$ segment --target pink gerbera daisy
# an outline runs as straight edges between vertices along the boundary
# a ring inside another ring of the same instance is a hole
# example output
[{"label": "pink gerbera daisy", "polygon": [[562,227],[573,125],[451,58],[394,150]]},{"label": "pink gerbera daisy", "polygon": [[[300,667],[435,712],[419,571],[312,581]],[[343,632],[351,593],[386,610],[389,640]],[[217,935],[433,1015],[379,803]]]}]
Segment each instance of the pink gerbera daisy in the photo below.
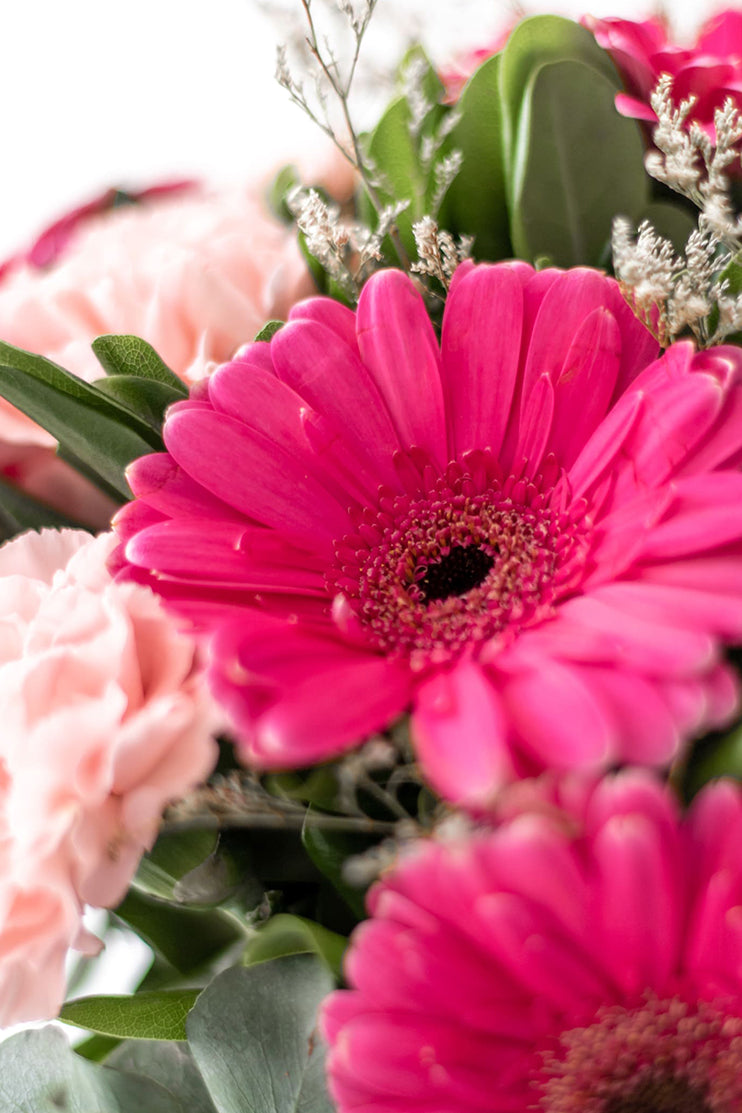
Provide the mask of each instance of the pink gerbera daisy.
[{"label": "pink gerbera daisy", "polygon": [[340,1113],[527,1113],[737,1113],[742,1107],[742,792],[730,783],[719,782],[702,793],[686,819],[680,819],[670,791],[634,769],[577,792],[568,814],[555,810],[523,811],[493,831],[420,844],[371,890],[367,904],[372,917],[355,930],[345,969],[352,990],[336,992],[325,1005],[323,1023],[330,1044],[329,1079]]},{"label": "pink gerbera daisy", "polygon": [[447,299],[440,345],[413,281],[397,271],[380,272],[365,285],[356,314],[329,299],[312,299],[292,310],[288,326],[216,371],[198,395],[171,408],[163,433],[169,453],[142,458],[129,472],[136,499],[118,519],[127,559],[178,609],[212,635],[211,683],[233,719],[246,760],[265,768],[297,767],[330,758],[410,709],[419,758],[430,781],[444,796],[473,805],[486,803],[504,780],[545,767],[598,767],[625,760],[665,765],[676,755],[681,739],[724,720],[736,706],[734,684],[720,657],[720,641],[742,636],[742,477],[736,469],[742,454],[742,351],[729,347],[697,355],[690,343],[678,344],[656,362],[656,344],[624,303],[616,282],[586,268],[565,273],[510,263],[459,268]]}]

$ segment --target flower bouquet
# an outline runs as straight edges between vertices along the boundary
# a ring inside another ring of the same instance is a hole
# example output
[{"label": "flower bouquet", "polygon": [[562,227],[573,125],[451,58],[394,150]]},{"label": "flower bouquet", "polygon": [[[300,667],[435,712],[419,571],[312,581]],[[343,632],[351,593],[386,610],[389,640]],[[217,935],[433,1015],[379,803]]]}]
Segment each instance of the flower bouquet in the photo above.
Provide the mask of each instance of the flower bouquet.
[{"label": "flower bouquet", "polygon": [[[300,0],[296,40],[279,50],[277,79],[339,150],[316,181],[288,167],[270,185],[226,192],[185,181],[126,196],[113,190],[60,221],[0,274],[0,874],[0,1025],[57,1017],[89,1033],[74,1049],[56,1026],[22,1031],[0,1044],[0,1113],[332,1113],[738,1113],[742,1108],[742,787],[740,656],[742,605],[742,12],[721,12],[682,48],[662,20],[525,18],[495,42],[443,66],[412,44],[370,129],[356,126],[352,94],[376,0],[342,0],[332,12]],[[149,944],[152,962],[128,996],[76,990],[110,933],[124,930]]]}]

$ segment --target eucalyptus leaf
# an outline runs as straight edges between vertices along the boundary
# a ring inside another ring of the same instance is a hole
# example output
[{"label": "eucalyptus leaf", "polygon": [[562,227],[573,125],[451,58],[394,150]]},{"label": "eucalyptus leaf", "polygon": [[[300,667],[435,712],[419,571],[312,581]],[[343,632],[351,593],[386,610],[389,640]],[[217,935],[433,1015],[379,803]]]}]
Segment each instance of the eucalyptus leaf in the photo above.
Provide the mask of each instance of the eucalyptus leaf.
[{"label": "eucalyptus leaf", "polygon": [[60,1017],[64,1022],[107,1036],[130,1039],[185,1040],[185,1019],[200,993],[199,989],[180,989],[138,993],[126,996],[89,996],[70,1001],[63,1006]]},{"label": "eucalyptus leaf", "polygon": [[190,1113],[179,1101],[154,1081],[131,1074],[122,1074],[108,1067],[90,1062],[74,1053],[62,1032],[51,1027],[21,1032],[0,1044],[0,1113],[146,1113]]},{"label": "eucalyptus leaf", "polygon": [[445,151],[459,150],[463,157],[461,168],[448,190],[440,214],[440,225],[457,235],[474,235],[473,255],[476,259],[494,261],[511,255],[503,153],[502,115],[499,87],[500,55],[495,55],[480,65],[465,86],[457,105],[460,118],[447,140]]},{"label": "eucalyptus leaf", "polygon": [[246,947],[243,961],[247,967],[289,954],[315,954],[323,960],[336,978],[341,978],[342,961],[348,942],[346,938],[313,921],[294,915],[281,913],[272,917],[256,931]]},{"label": "eucalyptus leaf", "polygon": [[138,1040],[121,1044],[107,1059],[107,1065],[123,1073],[148,1078],[160,1085],[181,1103],[186,1113],[217,1113],[186,1043]]},{"label": "eucalyptus leaf", "polygon": [[181,398],[188,398],[188,390],[185,384],[165,363],[153,347],[142,338],[132,335],[105,334],[95,339],[92,343],[93,350],[101,365],[108,375],[136,377],[159,383],[169,388]]},{"label": "eucalyptus leaf", "polygon": [[326,1092],[324,1076],[324,1051],[316,1032],[317,1010],[322,1000],[333,987],[333,980],[323,964],[314,956],[294,955],[247,968],[233,968],[222,973],[205,989],[186,1022],[190,1047],[218,1113],[332,1113],[333,1106]]},{"label": "eucalyptus leaf", "polygon": [[643,142],[637,122],[619,116],[614,107],[615,86],[592,66],[572,60],[546,64],[534,72],[526,92],[516,140],[512,187],[511,235],[516,256],[529,260],[547,254],[557,266],[601,265],[609,250],[613,218],[619,213],[632,219],[648,205],[649,185],[643,166]]}]

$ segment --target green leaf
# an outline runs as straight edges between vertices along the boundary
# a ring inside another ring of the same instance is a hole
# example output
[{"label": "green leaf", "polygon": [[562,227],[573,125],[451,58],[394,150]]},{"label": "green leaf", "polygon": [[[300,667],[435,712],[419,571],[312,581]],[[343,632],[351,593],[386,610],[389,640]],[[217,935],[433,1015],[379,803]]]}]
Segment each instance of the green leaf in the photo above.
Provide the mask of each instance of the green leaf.
[{"label": "green leaf", "polygon": [[145,422],[156,434],[160,435],[167,408],[175,402],[183,400],[183,392],[174,390],[171,386],[155,380],[149,380],[127,375],[118,375],[98,380],[97,387],[102,394],[123,404]]},{"label": "green leaf", "polygon": [[636,121],[623,118],[614,110],[614,85],[589,65],[574,61],[562,61],[544,65],[534,73],[526,94],[515,147],[511,233],[516,256],[529,260],[548,254],[556,266],[599,265],[606,260],[614,215],[621,214],[633,219],[648,203],[648,181],[643,166],[643,141]]},{"label": "green leaf", "polygon": [[0,341],[0,394],[52,434],[60,443],[60,454],[80,461],[87,474],[101,480],[109,489],[126,500],[132,496],[123,474],[131,460],[163,446],[160,437],[135,414],[104,394],[92,384],[87,383],[40,356],[20,350]]},{"label": "green leaf", "polygon": [[302,843],[313,862],[326,877],[359,919],[365,918],[365,895],[363,891],[348,884],[343,877],[343,866],[348,857],[365,852],[376,840],[366,835],[324,830],[317,826],[313,826],[310,818],[312,809],[309,808],[302,830]]},{"label": "green leaf", "polygon": [[266,342],[271,340],[274,335],[284,326],[285,322],[278,320],[269,320],[259,331],[253,340]]},{"label": "green leaf", "polygon": [[648,220],[659,235],[663,236],[671,241],[675,250],[679,254],[683,252],[690,233],[696,229],[696,222],[693,216],[685,209],[669,202],[657,201],[649,204],[635,219],[637,227],[643,220]]},{"label": "green leaf", "polygon": [[334,986],[331,976],[317,958],[296,954],[249,968],[236,968],[223,972],[204,991],[186,1022],[190,1047],[218,1113],[332,1113],[333,1108],[324,1086],[323,1049],[316,1034],[317,1007]]},{"label": "green leaf", "polygon": [[528,87],[535,71],[545,64],[565,60],[581,61],[591,66],[605,77],[616,93],[621,87],[621,82],[609,55],[599,47],[593,35],[578,23],[559,16],[542,15],[530,17],[520,22],[509,37],[501,56],[500,85],[503,114],[503,133],[506,164],[513,170],[513,148],[523,104]]},{"label": "green leaf", "polygon": [[217,832],[205,830],[192,830],[160,836],[151,851],[142,858],[133,883],[139,891],[162,900],[175,900],[174,887],[182,877],[206,860],[216,847],[218,839]]},{"label": "green leaf", "polygon": [[200,911],[177,907],[150,899],[132,888],[114,912],[184,976],[197,970],[243,937],[232,919],[218,910]]},{"label": "green leaf", "polygon": [[306,953],[315,954],[325,962],[336,978],[341,978],[343,956],[348,944],[348,939],[306,918],[288,914],[277,914],[267,921],[250,940],[244,954],[244,965],[251,966],[286,955]]},{"label": "green leaf", "polygon": [[190,1113],[187,1109],[156,1082],[129,1074],[122,1074],[105,1066],[90,1062],[74,1053],[62,1032],[50,1027],[22,1032],[0,1044],[0,1108],[3,1113],[137,1113]]},{"label": "green leaf", "polygon": [[200,989],[185,989],[137,993],[129,996],[89,996],[66,1002],[60,1014],[60,1019],[67,1023],[96,1032],[101,1035],[130,1039],[185,1040],[185,1019],[200,993]]},{"label": "green leaf", "polygon": [[0,541],[4,541],[28,529],[57,528],[87,528],[60,513],[17,488],[0,477]]},{"label": "green leaf", "polygon": [[468,234],[475,237],[473,253],[477,260],[495,261],[511,255],[503,155],[502,115],[499,86],[500,55],[495,55],[478,68],[465,86],[457,106],[460,117],[446,144],[446,152],[457,149],[463,154],[462,166],[448,190],[441,209],[440,224],[456,235]]},{"label": "green leaf", "polygon": [[105,1060],[113,1050],[120,1046],[121,1041],[116,1038],[93,1034],[75,1046],[75,1053],[80,1056],[92,1062],[101,1062]]},{"label": "green leaf", "polygon": [[730,777],[742,782],[742,724],[738,724],[728,733],[711,735],[699,742],[691,752],[683,779],[683,792],[686,799],[691,799],[707,782],[720,777]]},{"label": "green leaf", "polygon": [[187,1113],[217,1113],[186,1043],[173,1042],[164,1043],[157,1041],[138,1040],[121,1044],[107,1059],[106,1064],[125,1074],[132,1074],[150,1079],[161,1086],[180,1102]]},{"label": "green leaf", "polygon": [[[420,137],[413,136],[410,129],[411,115],[407,100],[404,96],[393,99],[368,140],[368,152],[372,163],[378,168],[383,184],[377,191],[383,204],[407,200],[410,206],[397,217],[397,225],[403,245],[408,254],[415,257],[415,243],[411,225],[427,212],[435,186],[434,173],[424,173],[420,156],[420,138],[431,134],[439,125],[442,119],[451,109],[437,103],[444,90],[433,68],[421,48],[416,47],[407,54],[406,64],[415,55],[425,63],[426,71],[423,77],[422,86],[433,107],[423,123]],[[364,207],[364,214],[371,218],[373,213]]]},{"label": "green leaf", "polygon": [[293,164],[286,164],[278,171],[269,185],[266,198],[272,213],[283,223],[293,226],[294,218],[287,201],[288,195],[301,184],[301,180],[298,169]]},{"label": "green leaf", "polygon": [[108,375],[135,377],[160,383],[168,387],[181,398],[188,398],[188,389],[182,380],[172,372],[152,346],[138,336],[107,334],[95,339],[92,343],[93,350],[101,365]]}]

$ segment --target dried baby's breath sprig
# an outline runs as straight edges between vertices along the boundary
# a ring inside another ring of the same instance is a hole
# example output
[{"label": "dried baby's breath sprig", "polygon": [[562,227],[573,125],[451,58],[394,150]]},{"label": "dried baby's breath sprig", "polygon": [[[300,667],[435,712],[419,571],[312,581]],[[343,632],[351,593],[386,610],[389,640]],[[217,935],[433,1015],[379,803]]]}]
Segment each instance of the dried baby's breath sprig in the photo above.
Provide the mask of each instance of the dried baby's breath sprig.
[{"label": "dried baby's breath sprig", "polygon": [[449,232],[439,229],[437,222],[430,216],[425,216],[413,225],[413,232],[419,261],[412,264],[410,269],[414,273],[435,278],[447,289],[456,267],[470,256],[473,238],[466,236],[459,237],[457,241]]},{"label": "dried baby's breath sprig", "polygon": [[396,832],[396,823],[370,818],[364,813],[345,816],[307,810],[304,805],[269,793],[253,773],[232,770],[228,775],[215,777],[209,784],[197,788],[187,796],[171,805],[165,814],[161,832],[168,833],[181,830],[210,828],[225,829],[237,828],[254,829],[300,829],[307,825],[327,830],[366,832],[376,835],[390,835]]},{"label": "dried baby's breath sprig", "polygon": [[[378,171],[365,150],[353,120],[350,105],[350,96],[363,41],[378,0],[363,0],[358,5],[349,0],[338,0],[336,10],[344,17],[352,38],[351,58],[344,70],[328,38],[319,35],[315,19],[312,0],[300,0],[306,20],[306,32],[302,42],[311,60],[309,71],[313,81],[314,104],[310,100],[303,81],[296,79],[291,71],[286,44],[278,46],[276,77],[294,101],[330,139],[359,175],[379,221],[388,210],[379,193],[381,183]],[[408,267],[409,259],[393,221],[386,229],[402,267]],[[332,119],[331,101],[339,111],[342,119],[343,135]]]},{"label": "dried baby's breath sprig", "polygon": [[400,214],[409,204],[405,201],[382,207],[377,225],[373,230],[359,221],[346,221],[341,218],[339,206],[325,202],[315,190],[298,188],[288,195],[287,204],[306,240],[307,248],[351,300],[356,300],[363,283],[376,264],[383,261],[382,242],[395,225]]},{"label": "dried baby's breath sprig", "polygon": [[658,121],[653,137],[657,150],[646,155],[646,169],[654,177],[693,202],[699,209],[697,228],[691,232],[681,256],[677,256],[671,242],[659,235],[648,221],[642,223],[635,238],[630,223],[621,217],[614,221],[612,246],[615,273],[631,306],[664,346],[689,330],[702,348],[721,343],[730,335],[742,329],[742,296],[730,295],[724,272],[731,262],[742,259],[742,219],[733,212],[727,169],[740,157],[738,147],[742,134],[742,118],[730,98],[715,114],[715,145],[696,122],[687,123],[695,99],[689,98],[676,107],[672,99],[672,78],[663,74],[651,98]]}]

